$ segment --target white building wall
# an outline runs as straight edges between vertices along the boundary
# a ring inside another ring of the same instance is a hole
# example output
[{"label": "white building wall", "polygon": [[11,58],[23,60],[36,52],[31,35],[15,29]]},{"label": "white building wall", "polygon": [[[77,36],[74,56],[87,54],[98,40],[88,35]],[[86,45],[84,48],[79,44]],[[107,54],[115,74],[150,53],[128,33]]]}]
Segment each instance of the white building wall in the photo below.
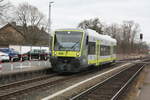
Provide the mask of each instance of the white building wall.
[{"label": "white building wall", "polygon": [[35,49],[46,50],[47,53],[49,51],[49,47],[41,46],[28,46],[14,45],[9,45],[9,48],[11,48],[15,50],[16,51],[17,51],[22,54],[25,53],[29,52],[30,51]]}]

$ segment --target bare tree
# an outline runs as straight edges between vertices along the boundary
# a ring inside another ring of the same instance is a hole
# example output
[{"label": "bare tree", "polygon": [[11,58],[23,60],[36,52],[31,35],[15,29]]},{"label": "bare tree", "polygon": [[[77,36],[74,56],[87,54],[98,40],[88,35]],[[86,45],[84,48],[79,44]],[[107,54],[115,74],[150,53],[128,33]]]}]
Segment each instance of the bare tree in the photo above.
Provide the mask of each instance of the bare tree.
[{"label": "bare tree", "polygon": [[102,27],[103,29],[103,25],[102,22],[100,22],[99,18],[93,18],[95,19],[85,20],[80,23],[79,23],[78,27],[85,29],[89,29],[87,28],[92,29],[94,30],[100,34],[103,34]]},{"label": "bare tree", "polygon": [[8,18],[7,11],[9,11],[9,8],[13,6],[8,2],[5,1],[7,0],[0,0],[0,24],[4,23],[9,17]]},{"label": "bare tree", "polygon": [[[129,49],[125,51],[132,52],[134,51],[134,43],[137,37],[135,36],[138,36],[139,32],[140,34],[140,29],[139,24],[138,24],[133,21],[124,21],[122,25],[123,39],[124,39],[123,42],[125,46],[124,45],[124,50],[127,49]],[[129,48],[126,48],[127,47]]]},{"label": "bare tree", "polygon": [[34,26],[38,26],[42,23],[42,19],[43,20],[45,16],[40,12],[39,12],[37,8],[35,7],[29,6],[31,7],[30,10],[30,16],[29,20],[31,25]]},{"label": "bare tree", "polygon": [[[46,26],[47,25],[44,26],[44,22],[46,25],[48,23],[46,23],[45,22],[46,19],[43,13],[40,12],[38,8],[34,6],[27,3],[23,3],[21,4],[17,7],[15,12],[16,22],[23,27],[23,31],[25,39],[26,39],[26,43],[31,43],[36,44],[39,40],[39,38],[41,34],[37,32],[40,32],[39,28],[41,28]],[[44,29],[46,28],[42,28]]]},{"label": "bare tree", "polygon": [[121,37],[119,33],[120,33],[120,28],[118,24],[114,23],[110,25],[105,25],[103,29],[104,33],[104,34],[109,35],[112,37],[118,39],[119,41]]},{"label": "bare tree", "polygon": [[36,26],[40,26],[40,24],[43,24],[42,20],[43,22],[45,18],[44,14],[39,11],[37,7],[34,6],[27,3],[23,3],[21,4],[17,7],[17,9],[15,13],[16,14],[16,18],[17,22],[23,26],[26,25]]},{"label": "bare tree", "polygon": [[131,53],[136,51],[135,48],[136,50],[136,45],[134,44],[138,44],[134,42],[136,42],[138,38],[137,37],[140,32],[140,28],[139,24],[138,24],[133,21],[123,21],[123,23],[119,25],[115,23],[116,24],[106,25],[104,27],[104,34],[105,34],[109,35],[117,40],[119,51],[117,52],[127,53]]}]

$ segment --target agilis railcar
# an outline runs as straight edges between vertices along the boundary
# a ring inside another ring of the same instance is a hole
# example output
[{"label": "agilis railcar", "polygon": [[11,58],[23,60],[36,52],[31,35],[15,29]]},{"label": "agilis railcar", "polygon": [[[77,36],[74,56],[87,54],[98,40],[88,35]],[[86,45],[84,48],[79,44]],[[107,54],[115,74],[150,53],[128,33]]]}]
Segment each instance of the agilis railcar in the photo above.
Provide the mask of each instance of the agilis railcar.
[{"label": "agilis railcar", "polygon": [[82,29],[58,29],[60,30],[56,30],[53,35],[52,46],[52,54],[50,58],[51,66],[52,64],[52,69],[57,72],[78,72],[86,68],[91,65],[96,65],[94,66],[101,67],[98,65],[102,65],[106,63],[110,63],[115,61],[116,60],[116,56],[115,51],[116,53],[116,47],[117,43],[116,40],[107,35],[102,35],[93,30],[89,29],[84,30]]}]

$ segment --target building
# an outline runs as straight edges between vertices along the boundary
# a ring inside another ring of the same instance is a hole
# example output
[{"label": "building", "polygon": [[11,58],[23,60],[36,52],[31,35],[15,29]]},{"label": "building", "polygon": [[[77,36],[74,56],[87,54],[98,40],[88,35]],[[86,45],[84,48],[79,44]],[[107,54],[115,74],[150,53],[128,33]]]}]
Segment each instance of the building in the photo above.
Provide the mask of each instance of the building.
[{"label": "building", "polygon": [[11,22],[13,23],[9,23],[4,26],[1,28],[0,29],[0,47],[8,47],[10,45],[38,45],[38,46],[40,45],[47,46],[48,44],[49,35],[42,29],[44,28],[40,29],[38,27],[34,26],[29,26],[24,28],[24,27],[18,25],[17,26],[15,22]]},{"label": "building", "polygon": [[22,44],[26,41],[25,40],[22,32],[18,31],[12,24],[8,23],[8,24],[4,26],[1,28],[0,29],[0,46],[8,46],[10,44],[18,44],[16,45]]}]

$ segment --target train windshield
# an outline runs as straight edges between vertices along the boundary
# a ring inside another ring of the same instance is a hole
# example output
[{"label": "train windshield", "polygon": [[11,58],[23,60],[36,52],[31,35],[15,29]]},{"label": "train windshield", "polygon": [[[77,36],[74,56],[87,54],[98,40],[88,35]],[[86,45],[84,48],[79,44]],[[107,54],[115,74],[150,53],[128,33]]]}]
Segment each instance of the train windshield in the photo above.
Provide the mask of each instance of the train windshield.
[{"label": "train windshield", "polygon": [[84,32],[67,31],[56,31],[55,34],[56,32],[54,42],[54,49],[60,51],[58,50],[63,51],[79,51],[81,46],[82,33]]}]

